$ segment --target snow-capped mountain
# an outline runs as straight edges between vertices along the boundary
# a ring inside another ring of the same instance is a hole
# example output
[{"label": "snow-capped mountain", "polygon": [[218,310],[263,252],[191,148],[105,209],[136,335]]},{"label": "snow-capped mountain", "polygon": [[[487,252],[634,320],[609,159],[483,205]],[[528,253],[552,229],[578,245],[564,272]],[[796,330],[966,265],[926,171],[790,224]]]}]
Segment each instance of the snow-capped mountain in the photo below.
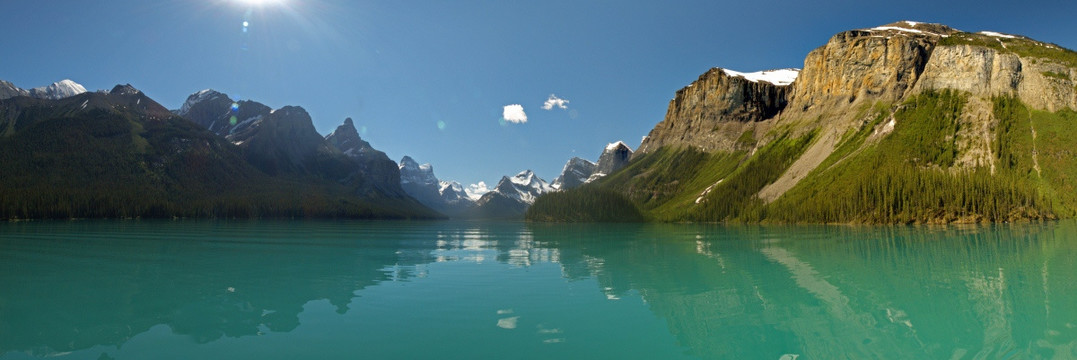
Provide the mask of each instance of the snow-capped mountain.
[{"label": "snow-capped mountain", "polygon": [[590,161],[577,157],[573,157],[566,163],[560,176],[555,179],[551,186],[558,190],[566,190],[575,188],[586,183],[596,168],[596,164]]},{"label": "snow-capped mountain", "polygon": [[409,156],[404,156],[399,163],[399,167],[401,174],[401,185],[409,184],[436,189],[439,187],[439,181],[433,173],[432,164],[420,164]]},{"label": "snow-capped mountain", "polygon": [[87,92],[87,90],[81,85],[69,79],[65,79],[47,86],[39,87],[29,90],[30,96],[37,98],[56,100],[73,96]]},{"label": "snow-capped mountain", "polygon": [[617,141],[606,146],[597,163],[593,174],[584,182],[591,182],[614,172],[626,166],[631,158],[633,151],[629,146],[622,141]]},{"label": "snow-capped mountain", "polygon": [[451,216],[463,216],[464,212],[474,207],[474,201],[459,183],[454,181],[441,181],[434,175],[432,165],[428,164],[420,164],[409,156],[404,156],[399,163],[401,185],[406,192],[421,203],[429,207]]},{"label": "snow-capped mountain", "polygon": [[535,175],[531,170],[526,170],[519,173],[511,178],[503,177],[494,191],[499,192],[506,196],[529,204],[533,204],[535,199],[540,195],[551,192],[556,191],[549,183]]},{"label": "snow-capped mountain", "polygon": [[504,176],[493,190],[482,196],[477,202],[476,216],[490,218],[520,218],[539,196],[556,190],[548,183],[534,174],[531,170],[525,170],[512,177]]},{"label": "snow-capped mountain", "polygon": [[28,90],[20,88],[9,82],[0,80],[0,100],[18,96],[29,96],[40,99],[57,100],[88,92],[83,86],[69,79],[66,79],[46,86],[39,87]]},{"label": "snow-capped mountain", "polygon": [[461,184],[455,181],[439,181],[439,192],[442,198],[448,203],[453,205],[458,204],[468,203],[469,206],[473,204],[474,200],[468,195]]}]

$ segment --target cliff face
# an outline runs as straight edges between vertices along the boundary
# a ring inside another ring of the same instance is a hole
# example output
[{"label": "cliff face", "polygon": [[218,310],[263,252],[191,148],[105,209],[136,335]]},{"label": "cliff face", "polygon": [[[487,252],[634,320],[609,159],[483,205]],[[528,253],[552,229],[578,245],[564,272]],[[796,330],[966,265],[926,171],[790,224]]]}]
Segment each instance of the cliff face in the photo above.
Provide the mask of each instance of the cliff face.
[{"label": "cliff face", "polygon": [[[795,108],[805,110],[813,106],[833,106],[865,99],[896,100],[904,96],[920,77],[938,38],[954,30],[947,28],[938,28],[939,33],[916,29],[908,24],[900,24],[904,27],[885,26],[871,30],[855,30],[843,32],[833,36],[825,45],[809,53],[804,61],[804,69],[798,77],[793,94]],[[897,30],[901,28],[920,31],[920,33]]]},{"label": "cliff face", "polygon": [[644,153],[666,146],[693,146],[711,150],[731,150],[737,147],[735,140],[747,129],[753,127],[753,123],[775,117],[786,107],[790,86],[777,84],[764,80],[753,81],[743,75],[733,75],[725,69],[714,68],[703,74],[696,81],[677,92],[675,98],[670,101],[665,119],[654,128],[640,146],[639,152]]},{"label": "cliff face", "polygon": [[[988,32],[971,33],[936,24],[903,21],[872,28],[840,32],[806,56],[802,70],[788,70],[789,77],[773,77],[778,71],[743,73],[713,68],[676,93],[663,120],[648,134],[625,171],[610,176],[609,187],[631,198],[657,219],[714,221],[726,219],[759,220],[759,216],[788,220],[895,222],[1001,220],[1077,215],[1077,187],[1069,174],[1077,173],[1077,162],[1068,149],[1077,137],[1065,128],[1077,114],[1077,52],[1020,36]],[[979,207],[985,197],[999,205],[992,208]],[[896,186],[909,185],[907,193],[893,192]]]},{"label": "cliff face", "polygon": [[995,40],[999,45],[1013,43],[1001,49],[967,44],[939,47],[932,56],[915,90],[921,91],[932,89],[951,89],[963,91],[979,97],[1012,96],[1037,109],[1056,111],[1066,108],[1077,109],[1077,98],[1073,79],[1077,79],[1077,70],[1071,64],[1055,59],[1030,56],[1020,56],[1022,52],[1040,47],[1049,54],[1061,50],[1049,45],[1022,38],[995,37],[979,34],[988,41]]}]

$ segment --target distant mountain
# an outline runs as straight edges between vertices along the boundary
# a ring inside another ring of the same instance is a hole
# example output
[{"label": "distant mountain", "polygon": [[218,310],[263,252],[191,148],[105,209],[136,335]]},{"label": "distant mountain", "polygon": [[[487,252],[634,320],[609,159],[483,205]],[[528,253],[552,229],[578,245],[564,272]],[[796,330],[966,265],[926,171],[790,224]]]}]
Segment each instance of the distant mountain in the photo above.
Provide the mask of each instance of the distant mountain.
[{"label": "distant mountain", "polygon": [[359,167],[353,172],[348,174],[345,181],[353,183],[359,193],[370,194],[377,192],[385,194],[391,194],[398,197],[405,192],[400,183],[400,173],[396,163],[388,158],[385,153],[374,148],[360,137],[351,118],[346,118],[344,122],[324,138],[327,142],[353,161]]},{"label": "distant mountain", "polygon": [[7,81],[0,80],[0,100],[1,100],[17,96],[29,96],[29,91],[20,88]]},{"label": "distant mountain", "polygon": [[594,171],[588,181],[593,181],[600,177],[611,174],[627,165],[634,151],[622,141],[618,141],[613,143],[608,144],[599,158]]},{"label": "distant mountain", "polygon": [[539,196],[556,190],[544,180],[535,175],[531,170],[526,170],[510,178],[506,176],[502,178],[494,189],[481,197],[476,203],[477,207],[475,213],[477,217],[496,218],[522,218],[527,209]]},{"label": "distant mountain", "polygon": [[558,190],[567,190],[576,188],[587,183],[593,182],[626,166],[629,162],[634,151],[622,141],[617,141],[606,146],[600,155],[597,164],[575,156],[566,163],[560,176],[554,180],[553,187]]},{"label": "distant mountain", "polygon": [[108,92],[87,92],[54,100],[19,96],[0,100],[0,162],[5,170],[0,175],[0,218],[169,217],[318,217],[397,218],[437,217],[435,213],[409,198],[398,199],[376,198],[356,195],[351,187],[334,179],[299,174],[271,176],[245,160],[244,149],[190,121],[175,115],[133,86],[118,85]]},{"label": "distant mountain", "polygon": [[556,178],[552,185],[555,189],[562,190],[573,189],[587,182],[595,170],[596,164],[587,160],[577,157],[572,157],[563,168],[561,175]]},{"label": "distant mountain", "polygon": [[28,96],[41,99],[56,100],[77,95],[88,92],[83,86],[69,79],[65,79],[47,86],[40,87],[27,90],[20,88],[9,82],[0,80],[0,100],[18,96]]},{"label": "distant mountain", "polygon": [[428,164],[421,165],[409,156],[404,156],[399,163],[400,183],[404,191],[416,199],[421,203],[431,208],[453,217],[461,217],[468,216],[467,212],[476,204],[466,193],[461,185],[456,182],[441,181],[434,175],[432,165]]},{"label": "distant mountain", "polygon": [[55,100],[66,98],[87,92],[87,90],[81,85],[69,79],[65,79],[47,86],[35,88],[30,90],[29,91],[30,96],[37,98]]}]

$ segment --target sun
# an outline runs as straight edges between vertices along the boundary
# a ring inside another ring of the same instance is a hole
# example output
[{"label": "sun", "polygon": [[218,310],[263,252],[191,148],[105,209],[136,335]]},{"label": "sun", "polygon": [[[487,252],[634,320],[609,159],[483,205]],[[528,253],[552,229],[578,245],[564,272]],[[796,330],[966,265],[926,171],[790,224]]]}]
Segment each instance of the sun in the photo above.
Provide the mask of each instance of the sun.
[{"label": "sun", "polygon": [[275,5],[284,3],[287,0],[233,0],[241,4],[251,6]]}]

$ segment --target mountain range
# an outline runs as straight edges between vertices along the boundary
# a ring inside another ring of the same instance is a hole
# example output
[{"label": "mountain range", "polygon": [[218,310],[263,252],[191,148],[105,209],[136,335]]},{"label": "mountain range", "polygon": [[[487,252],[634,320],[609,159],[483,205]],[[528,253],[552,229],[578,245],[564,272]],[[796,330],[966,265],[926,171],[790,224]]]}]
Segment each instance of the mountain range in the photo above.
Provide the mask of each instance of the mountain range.
[{"label": "mountain range", "polygon": [[270,107],[252,100],[237,100],[209,88],[190,95],[180,108],[170,111],[129,84],[91,93],[71,79],[28,90],[0,80],[0,189],[0,215],[9,219],[103,217],[335,217],[362,218],[521,217],[545,221],[706,221],[849,223],[940,223],[1055,219],[1077,215],[1077,160],[1071,149],[1077,134],[1068,128],[1077,118],[1077,52],[1023,36],[987,31],[967,32],[939,24],[903,21],[870,28],[840,32],[806,55],[802,67],[749,72],[714,67],[674,94],[665,114],[635,152],[621,141],[609,144],[595,162],[573,157],[551,184],[529,170],[503,177],[494,188],[437,180],[429,163],[420,165],[408,156],[396,163],[362,139],[349,117],[326,137],[317,132],[307,111],[299,106]]},{"label": "mountain range", "polygon": [[552,184],[539,177],[530,170],[525,170],[513,176],[503,176],[494,188],[479,192],[465,190],[462,185],[454,181],[441,181],[434,175],[432,164],[420,164],[407,155],[399,163],[401,185],[406,192],[423,204],[454,218],[480,218],[521,219],[538,197],[549,193],[571,189],[598,179],[627,165],[633,152],[623,141],[608,144],[600,156],[597,164],[575,156],[567,162],[562,172]]},{"label": "mountain range", "polygon": [[0,216],[10,218],[149,217],[334,217],[361,218],[436,218],[442,216],[411,198],[400,188],[396,164],[360,140],[349,120],[328,138],[317,134],[305,109],[289,106],[274,110],[253,101],[236,102],[211,89],[193,94],[180,110],[170,111],[131,85],[118,85],[110,91],[86,92],[82,86],[67,80],[45,87],[25,91],[7,82],[0,82],[0,160],[6,170],[0,174]]},{"label": "mountain range", "polygon": [[[1077,52],[1022,36],[987,31],[967,32],[939,24],[903,21],[881,26],[840,32],[807,55],[801,68],[746,73],[715,67],[678,92],[669,104],[665,118],[652,129],[626,167],[579,189],[538,199],[528,217],[535,220],[571,221],[575,218],[611,220],[623,215],[662,221],[715,221],[848,223],[938,223],[1050,219],[1077,215],[1077,159],[1070,150],[1077,141],[1077,134],[1067,130],[1077,116]],[[628,209],[613,209],[604,204],[618,201]]]}]

